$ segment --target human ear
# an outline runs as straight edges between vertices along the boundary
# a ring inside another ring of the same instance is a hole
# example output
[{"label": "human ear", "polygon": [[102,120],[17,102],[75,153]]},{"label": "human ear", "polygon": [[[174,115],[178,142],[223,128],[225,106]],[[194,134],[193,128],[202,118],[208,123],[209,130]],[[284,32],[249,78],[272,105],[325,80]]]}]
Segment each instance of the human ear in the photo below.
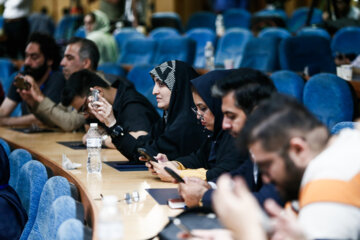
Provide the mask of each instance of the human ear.
[{"label": "human ear", "polygon": [[291,138],[289,144],[289,156],[294,162],[297,166],[307,166],[304,164],[306,164],[310,153],[309,150],[308,143],[303,138],[299,137],[293,137],[295,138]]}]

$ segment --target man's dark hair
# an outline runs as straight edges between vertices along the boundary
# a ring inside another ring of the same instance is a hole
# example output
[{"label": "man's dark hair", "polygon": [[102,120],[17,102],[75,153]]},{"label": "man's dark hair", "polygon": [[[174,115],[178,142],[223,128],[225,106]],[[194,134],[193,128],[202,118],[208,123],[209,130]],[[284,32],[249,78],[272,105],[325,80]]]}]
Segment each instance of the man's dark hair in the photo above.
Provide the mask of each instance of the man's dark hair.
[{"label": "man's dark hair", "polygon": [[244,126],[243,130],[239,136],[239,142],[241,146],[248,146],[258,141],[260,141],[264,150],[270,152],[284,152],[288,148],[290,139],[294,137],[301,137],[310,143],[312,149],[316,151],[322,149],[326,144],[329,137],[329,133],[326,127],[301,104],[296,99],[280,94],[273,94],[273,96],[259,104],[258,106],[248,118]]},{"label": "man's dark hair", "polygon": [[59,66],[61,60],[60,49],[58,45],[56,44],[55,39],[51,36],[47,34],[36,32],[32,34],[31,34],[28,40],[27,45],[30,43],[35,43],[39,44],[41,53],[44,55],[45,61],[50,60],[54,61],[53,62],[52,67],[51,65],[52,70],[57,70]]},{"label": "man's dark hair", "polygon": [[85,69],[74,73],[69,77],[68,81],[67,81],[62,93],[62,97],[61,101],[64,106],[69,106],[76,96],[83,97],[87,96],[90,92],[90,88],[96,86],[101,87],[106,89],[110,88],[110,87],[107,82],[106,82],[100,77],[97,74]]},{"label": "man's dark hair", "polygon": [[235,94],[236,105],[244,111],[246,115],[249,115],[252,111],[262,100],[270,97],[272,93],[276,92],[276,89],[271,79],[267,76],[261,72],[257,70],[248,68],[242,68],[235,70],[223,79],[218,79],[213,87],[212,91],[215,96],[222,97],[226,95],[230,92],[234,90]]},{"label": "man's dark hair", "polygon": [[67,44],[80,44],[79,55],[79,56],[82,61],[86,59],[87,58],[89,58],[91,62],[91,70],[92,70],[96,71],[97,69],[100,57],[100,54],[98,49],[95,43],[92,41],[91,40],[77,37],[74,37],[70,39]]}]

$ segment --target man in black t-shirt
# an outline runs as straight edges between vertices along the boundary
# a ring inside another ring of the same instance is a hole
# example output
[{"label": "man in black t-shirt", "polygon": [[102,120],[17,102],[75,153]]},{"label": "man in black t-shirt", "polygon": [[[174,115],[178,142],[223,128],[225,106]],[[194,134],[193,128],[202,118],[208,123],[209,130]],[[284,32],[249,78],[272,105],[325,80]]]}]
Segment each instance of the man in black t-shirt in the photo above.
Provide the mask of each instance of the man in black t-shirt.
[{"label": "man in black t-shirt", "polygon": [[[61,91],[65,84],[65,80],[61,72],[55,71],[58,69],[60,61],[60,56],[58,47],[52,37],[48,35],[38,33],[34,33],[30,37],[25,50],[25,57],[24,72],[21,74],[24,75],[25,81],[31,82],[34,84],[38,85],[42,93],[50,98],[57,103],[60,101],[61,95]],[[6,126],[27,125],[40,123],[33,114],[29,114],[28,107],[24,101],[26,97],[15,85],[11,85],[9,92],[3,103],[0,105],[0,125]],[[19,102],[22,104],[22,116],[16,117],[9,117],[14,110]]]}]

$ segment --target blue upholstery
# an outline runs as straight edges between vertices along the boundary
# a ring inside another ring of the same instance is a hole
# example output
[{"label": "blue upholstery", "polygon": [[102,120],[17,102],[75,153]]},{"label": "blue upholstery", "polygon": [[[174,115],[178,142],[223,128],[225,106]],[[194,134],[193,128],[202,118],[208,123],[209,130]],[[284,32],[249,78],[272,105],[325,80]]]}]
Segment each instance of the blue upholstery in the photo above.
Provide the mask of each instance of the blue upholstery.
[{"label": "blue upholstery", "polygon": [[124,68],[120,67],[122,66],[116,63],[104,63],[100,65],[97,70],[99,71],[103,71],[104,73],[111,74],[118,76],[126,77],[126,72]]},{"label": "blue upholstery", "polygon": [[302,102],[304,84],[305,84],[303,79],[296,73],[291,71],[285,70],[282,70],[275,72],[271,75],[270,79],[271,78],[278,92],[289,95],[295,98],[300,102]]},{"label": "blue upholstery", "polygon": [[303,98],[303,102],[306,107],[325,124],[326,124],[330,130],[336,123],[344,121],[353,121],[353,116],[354,106],[352,94],[349,86],[347,82],[333,74],[321,73],[323,74],[318,74],[310,78],[310,79],[306,84],[304,88]]},{"label": "blue upholstery", "polygon": [[84,38],[86,38],[86,31],[84,26],[82,26],[78,28],[74,34],[75,37]]},{"label": "blue upholstery", "polygon": [[216,17],[215,13],[202,11],[204,12],[196,12],[191,15],[187,23],[187,25],[186,30],[189,31],[190,29],[197,28],[208,28],[214,31],[216,31],[215,25]]},{"label": "blue upholstery", "polygon": [[281,69],[285,70],[298,71],[303,71],[305,67],[308,67],[310,75],[321,72],[335,72],[335,66],[330,48],[330,44],[328,40],[322,37],[316,36],[294,36],[296,37],[285,38],[280,44],[279,51],[280,63]]},{"label": "blue upholstery", "polygon": [[160,27],[171,27],[176,29],[181,33],[183,32],[183,28],[180,16],[177,13],[173,12],[156,12],[158,13],[153,13],[151,17],[151,21],[152,29],[154,29]]},{"label": "blue upholstery", "polygon": [[52,203],[60,196],[71,196],[70,187],[68,180],[63,177],[59,176],[54,176],[48,180],[44,186],[43,190],[40,197],[39,205],[38,210],[34,224],[30,233],[28,237],[28,240],[32,239],[37,240],[48,239],[46,230],[45,232],[46,227],[44,227],[50,223],[48,217],[51,207]]},{"label": "blue upholstery", "polygon": [[84,240],[85,236],[84,231],[84,226],[82,222],[77,219],[72,218],[63,222],[60,226],[57,232],[56,240]]},{"label": "blue upholstery", "polygon": [[53,20],[49,15],[41,13],[33,13],[28,17],[28,21],[30,26],[30,34],[36,32],[40,32],[46,34],[53,35],[55,30],[55,24]]},{"label": "blue upholstery", "polygon": [[180,36],[179,31],[173,28],[167,27],[160,27],[153,30],[149,33],[149,37],[153,39],[159,40],[170,37],[178,37]]},{"label": "blue upholstery", "polygon": [[121,30],[114,34],[115,41],[117,45],[118,51],[120,53],[121,53],[125,45],[125,43],[131,39],[138,38],[145,38],[145,37],[142,33],[138,32],[135,28],[122,28]]},{"label": "blue upholstery", "polygon": [[286,29],[274,27],[267,27],[269,28],[265,28],[259,32],[258,37],[269,37],[278,38],[282,39],[287,38],[291,36],[290,31],[289,33]]},{"label": "blue upholstery", "polygon": [[0,58],[0,81],[3,87],[5,93],[6,95],[11,85],[11,84],[14,79],[9,77],[15,72],[15,67],[11,61],[10,59],[4,58]]},{"label": "blue upholstery", "polygon": [[224,66],[224,59],[234,59],[234,68],[239,68],[240,64],[241,64],[243,52],[248,41],[253,37],[251,31],[244,29],[236,29],[234,28],[227,31],[219,40],[217,47],[215,58],[215,66]]},{"label": "blue upholstery", "polygon": [[226,30],[227,29],[228,29],[236,27],[249,29],[250,25],[251,14],[246,10],[244,9],[230,9],[226,11],[225,11],[223,15],[224,26]]},{"label": "blue upholstery", "polygon": [[11,150],[9,145],[4,139],[0,138],[0,144],[4,149],[8,157],[10,154]]},{"label": "blue upholstery", "polygon": [[9,156],[10,168],[10,174],[9,185],[12,186],[17,192],[17,185],[19,177],[20,172],[23,165],[30,161],[32,158],[32,156],[27,150],[23,149],[16,149],[11,152]]},{"label": "blue upholstery", "polygon": [[288,20],[288,17],[285,11],[281,9],[271,9],[273,10],[267,9],[263,9],[265,10],[261,10],[255,13],[254,16],[263,17],[278,17],[282,19],[283,19],[284,23],[286,24]]},{"label": "blue upholstery", "polygon": [[170,37],[159,41],[158,40],[158,44],[152,64],[156,65],[160,64],[166,61],[173,60],[179,60],[187,63],[192,66],[195,56],[196,42],[188,38],[184,37]]},{"label": "blue upholstery", "polygon": [[205,62],[204,49],[207,41],[211,41],[215,49],[216,43],[216,36],[215,32],[207,28],[194,28],[187,32],[186,35],[189,38],[195,41],[196,43],[196,54],[193,66],[196,68],[205,68]]},{"label": "blue upholstery", "polygon": [[74,199],[72,197],[68,196],[60,196],[53,202],[51,206],[50,213],[48,213],[48,220],[49,218],[48,224],[45,225],[43,230],[41,231],[45,234],[44,238],[47,239],[56,239],[56,236],[59,228],[61,224],[67,220],[72,218],[76,218],[76,203]]},{"label": "blue upholstery", "polygon": [[240,67],[244,67],[251,68],[266,72],[272,72],[279,69],[278,50],[279,39],[273,38],[251,38],[247,43],[244,50],[243,54],[243,58],[241,62]]},{"label": "blue upholstery", "polygon": [[22,204],[27,212],[28,216],[28,220],[25,226],[20,239],[23,240],[27,239],[33,226],[38,211],[38,207],[41,193],[45,184],[47,180],[47,174],[45,166],[41,163],[34,160],[28,162],[21,168],[19,178],[17,185],[17,192],[21,200]]},{"label": "blue upholstery", "polygon": [[0,29],[3,29],[4,20],[3,16],[0,16]]},{"label": "blue upholstery", "polygon": [[70,39],[74,34],[76,30],[79,26],[78,25],[81,21],[82,23],[82,17],[79,15],[67,15],[62,18],[57,25],[55,30],[54,37],[58,43],[62,43],[65,41]]},{"label": "blue upholstery", "polygon": [[360,127],[360,123],[356,122],[348,121],[344,121],[346,122],[340,122],[334,125],[331,129],[331,133],[332,135],[337,134],[342,130],[347,128],[352,129],[358,128]]},{"label": "blue upholstery", "polygon": [[[290,32],[295,32],[302,28],[305,25],[309,9],[308,7],[303,7],[295,10],[292,15],[288,22],[288,28]],[[313,14],[311,19],[310,24],[317,24],[322,23],[322,16],[323,12],[319,9],[318,8],[314,8]]]},{"label": "blue upholstery", "polygon": [[330,35],[325,29],[313,27],[304,27],[297,32],[297,36],[320,36],[325,38],[330,41],[331,40],[331,36]]},{"label": "blue upholstery", "polygon": [[130,39],[132,40],[126,42],[124,47],[121,52],[119,58],[118,63],[123,64],[129,64],[133,65],[138,64],[147,64],[151,63],[154,57],[156,46],[157,45],[156,41],[151,39],[145,38],[137,38],[133,39]]},{"label": "blue upholstery", "polygon": [[360,54],[360,44],[359,46],[360,38],[360,27],[346,27],[337,31],[333,37],[332,41],[331,42],[331,46],[333,54],[334,56],[338,51],[339,53],[350,54],[348,53]]}]

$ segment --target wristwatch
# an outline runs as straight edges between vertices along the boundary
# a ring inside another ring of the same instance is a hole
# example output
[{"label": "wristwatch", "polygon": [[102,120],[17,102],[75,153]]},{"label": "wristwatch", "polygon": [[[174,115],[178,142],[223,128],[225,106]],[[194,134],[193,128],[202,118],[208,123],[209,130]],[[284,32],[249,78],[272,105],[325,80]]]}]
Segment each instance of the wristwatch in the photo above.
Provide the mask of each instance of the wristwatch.
[{"label": "wristwatch", "polygon": [[110,136],[113,138],[115,138],[119,136],[124,136],[124,130],[120,125],[116,124],[110,128],[109,129]]}]

